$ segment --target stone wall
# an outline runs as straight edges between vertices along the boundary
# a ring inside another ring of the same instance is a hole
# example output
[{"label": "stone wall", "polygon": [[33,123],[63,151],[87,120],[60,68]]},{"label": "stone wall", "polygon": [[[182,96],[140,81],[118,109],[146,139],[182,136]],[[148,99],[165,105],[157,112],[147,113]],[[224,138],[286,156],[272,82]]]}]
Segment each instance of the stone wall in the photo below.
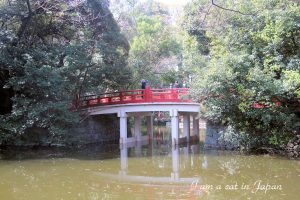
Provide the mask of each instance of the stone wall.
[{"label": "stone wall", "polygon": [[298,134],[295,138],[289,141],[286,148],[287,153],[289,157],[300,157],[300,134]]},{"label": "stone wall", "polygon": [[223,126],[217,125],[207,122],[206,125],[205,137],[204,144],[204,148],[215,149],[222,148],[223,145],[220,144],[218,140],[222,131],[224,131],[225,127]]},{"label": "stone wall", "polygon": [[91,116],[87,118],[81,123],[79,124],[75,127],[71,129],[67,135],[66,141],[67,145],[72,145],[96,143],[118,143],[119,141],[119,119],[116,114],[111,114],[109,115],[105,115]]},{"label": "stone wall", "polygon": [[24,146],[28,147],[41,146],[77,146],[95,143],[115,144],[119,144],[119,119],[116,114],[109,115],[90,116],[83,121],[65,132],[58,133],[54,136],[50,134],[48,130],[44,128],[34,127],[26,129],[25,133],[5,144],[2,144],[2,146]]}]

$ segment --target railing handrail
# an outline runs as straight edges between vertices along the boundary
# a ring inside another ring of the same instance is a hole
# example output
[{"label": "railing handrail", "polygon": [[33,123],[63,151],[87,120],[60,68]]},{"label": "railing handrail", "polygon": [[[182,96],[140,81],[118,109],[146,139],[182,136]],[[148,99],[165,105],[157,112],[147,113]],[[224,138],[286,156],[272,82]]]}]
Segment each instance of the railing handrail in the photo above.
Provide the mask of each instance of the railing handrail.
[{"label": "railing handrail", "polygon": [[181,95],[188,95],[188,88],[164,88],[154,89],[147,87],[144,89],[130,90],[111,92],[84,96],[74,103],[74,107],[86,107],[106,105],[113,105],[131,103],[137,103],[158,102],[191,102],[191,99],[183,99]]}]

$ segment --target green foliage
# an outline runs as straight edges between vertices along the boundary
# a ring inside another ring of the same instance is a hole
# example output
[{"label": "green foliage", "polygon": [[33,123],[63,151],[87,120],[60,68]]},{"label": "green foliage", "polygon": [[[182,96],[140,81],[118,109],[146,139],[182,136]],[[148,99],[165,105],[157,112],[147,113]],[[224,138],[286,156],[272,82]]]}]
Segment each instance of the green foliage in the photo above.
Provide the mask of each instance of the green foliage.
[{"label": "green foliage", "polygon": [[[204,45],[197,38],[202,37],[208,37],[210,59],[206,66],[199,69],[193,87],[194,98],[199,100],[202,105],[202,115],[209,120],[219,123],[230,125],[237,130],[248,134],[253,142],[252,147],[264,145],[282,146],[295,131],[299,131],[299,119],[300,108],[299,91],[300,85],[299,81],[300,67],[299,63],[300,59],[300,29],[299,25],[300,15],[300,6],[296,2],[275,0],[277,1],[241,1],[236,3],[227,0],[220,5],[240,12],[222,10],[222,15],[218,16],[215,9],[220,9],[204,3],[206,1],[194,1],[190,6],[195,9],[186,10],[188,18],[193,22],[184,26],[193,38],[196,34],[198,46]],[[197,30],[191,33],[189,31],[193,25],[200,22],[204,23]],[[219,21],[219,26],[211,26],[217,17]],[[255,108],[254,103],[260,103],[265,108]],[[206,21],[201,21],[200,16],[206,15]],[[201,52],[202,57],[206,57],[205,53]],[[280,107],[275,102],[281,102]],[[210,12],[205,12],[210,8]]]},{"label": "green foliage", "polygon": [[187,34],[186,33],[183,37],[183,49],[182,53],[183,61],[183,69],[185,74],[190,75],[194,75],[199,69],[204,68],[207,66],[207,62],[208,58],[205,57],[199,49],[198,47],[202,45],[197,41],[195,37]]},{"label": "green foliage", "polygon": [[137,23],[136,27],[137,31],[137,35],[133,39],[131,43],[130,55],[129,59],[129,63],[133,70],[134,74],[133,79],[133,83],[139,83],[139,80],[146,79],[150,81],[152,86],[160,86],[163,81],[162,76],[169,73],[170,69],[162,67],[161,60],[167,60],[173,57],[179,57],[181,53],[181,45],[176,39],[175,35],[171,33],[172,27],[168,26],[163,23],[161,18],[157,16],[150,16],[142,15],[137,19]]},{"label": "green foliage", "polygon": [[119,28],[108,8],[107,0],[64,1],[60,0],[35,2],[37,1],[12,1],[0,3],[0,20],[1,24],[0,37],[0,72],[9,71],[9,76],[1,77],[4,82],[3,88],[12,88],[14,92],[13,101],[13,108],[11,112],[0,117],[0,144],[6,142],[13,141],[21,135],[26,133],[26,129],[37,127],[47,129],[54,140],[61,138],[65,130],[79,121],[79,114],[70,109],[73,100],[83,95],[117,89],[124,87],[131,75],[131,71],[127,66],[127,61],[129,45]]}]

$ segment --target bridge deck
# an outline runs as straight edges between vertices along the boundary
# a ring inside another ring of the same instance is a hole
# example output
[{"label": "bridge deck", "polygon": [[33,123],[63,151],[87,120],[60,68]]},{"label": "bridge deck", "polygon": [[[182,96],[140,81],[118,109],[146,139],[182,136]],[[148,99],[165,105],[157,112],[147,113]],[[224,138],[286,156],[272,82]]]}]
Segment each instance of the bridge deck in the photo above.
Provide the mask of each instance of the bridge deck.
[{"label": "bridge deck", "polygon": [[112,104],[97,106],[97,105],[89,107],[83,108],[91,115],[95,115],[108,114],[119,113],[120,111],[128,113],[144,112],[163,111],[169,111],[174,109],[178,111],[179,112],[186,112],[195,113],[195,114],[199,112],[199,105],[198,103],[186,102],[152,102],[150,103],[138,103],[116,104]]}]

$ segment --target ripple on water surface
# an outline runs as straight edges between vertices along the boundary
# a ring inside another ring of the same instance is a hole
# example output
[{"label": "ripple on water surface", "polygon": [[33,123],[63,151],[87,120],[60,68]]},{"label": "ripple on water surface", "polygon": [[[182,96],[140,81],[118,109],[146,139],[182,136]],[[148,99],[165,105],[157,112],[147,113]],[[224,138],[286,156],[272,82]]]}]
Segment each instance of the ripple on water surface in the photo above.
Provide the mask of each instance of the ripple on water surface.
[{"label": "ripple on water surface", "polygon": [[119,146],[93,147],[75,151],[49,150],[23,151],[7,152],[1,155],[0,166],[0,200],[23,199],[37,200],[44,199],[63,199],[67,200],[72,199],[189,199],[298,199],[300,188],[300,161],[268,156],[256,156],[242,155],[233,152],[215,151],[204,151],[197,145],[174,148],[167,146],[155,145],[137,146],[119,149]]}]

